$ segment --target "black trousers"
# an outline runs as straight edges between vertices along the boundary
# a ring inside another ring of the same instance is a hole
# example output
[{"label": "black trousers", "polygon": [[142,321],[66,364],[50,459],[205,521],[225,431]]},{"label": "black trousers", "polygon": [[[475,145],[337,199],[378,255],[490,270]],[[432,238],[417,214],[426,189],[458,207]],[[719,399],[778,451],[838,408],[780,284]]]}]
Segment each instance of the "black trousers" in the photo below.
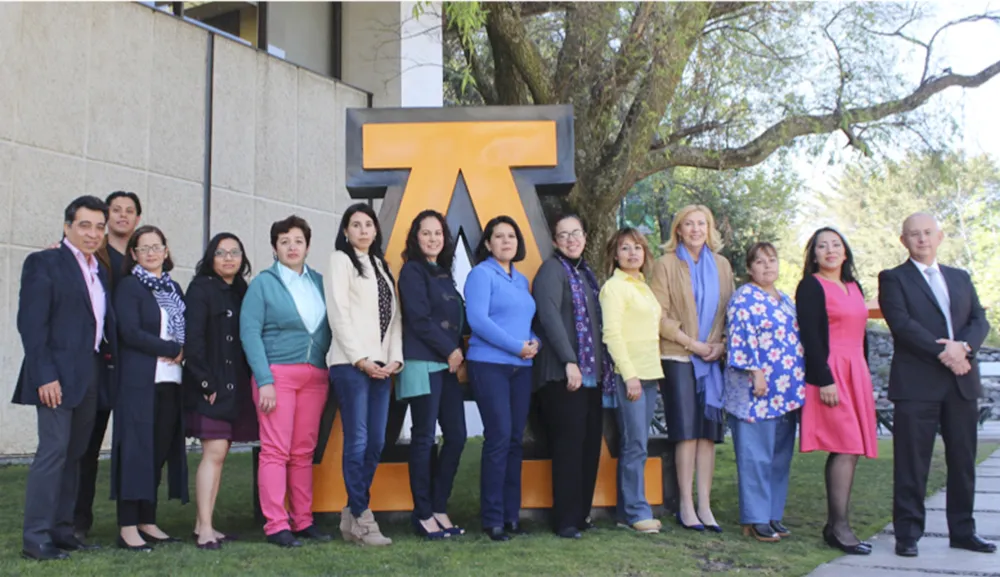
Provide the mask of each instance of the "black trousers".
[{"label": "black trousers", "polygon": [[73,534],[73,513],[79,477],[79,461],[85,450],[93,427],[98,400],[99,357],[95,354],[93,358],[93,369],[91,373],[77,376],[84,382],[78,383],[86,388],[85,396],[75,408],[60,406],[53,409],[42,406],[37,407],[38,446],[28,474],[24,513],[23,544],[25,549],[34,550],[54,540],[68,540]]},{"label": "black trousers", "polygon": [[111,410],[98,410],[96,416],[92,433],[86,450],[79,462],[79,481],[74,513],[74,528],[78,531],[89,531],[93,525],[93,504],[96,493],[96,484],[101,447],[104,439],[111,414]]},{"label": "black trousers", "polygon": [[600,388],[581,388],[573,392],[567,390],[565,381],[547,382],[538,392],[542,409],[547,425],[552,465],[553,504],[552,519],[555,530],[581,527],[591,511],[596,483],[602,440],[602,409]]},{"label": "black trousers", "polygon": [[976,400],[968,400],[961,397],[957,388],[953,386],[944,400],[939,402],[911,401],[894,401],[894,484],[893,519],[896,538],[917,540],[923,536],[925,525],[924,500],[936,433],[939,425],[944,443],[947,468],[946,511],[950,537],[958,540],[975,534],[975,522],[973,516],[975,488],[975,467],[977,448],[978,405]]},{"label": "black trousers", "polygon": [[[155,497],[160,485],[163,467],[169,458],[169,451],[176,436],[182,409],[181,386],[176,383],[157,383],[154,410],[154,467],[155,467],[153,500],[119,500],[117,506],[118,523],[121,527],[152,524],[156,524],[157,501]],[[126,462],[121,466],[129,466]]]}]

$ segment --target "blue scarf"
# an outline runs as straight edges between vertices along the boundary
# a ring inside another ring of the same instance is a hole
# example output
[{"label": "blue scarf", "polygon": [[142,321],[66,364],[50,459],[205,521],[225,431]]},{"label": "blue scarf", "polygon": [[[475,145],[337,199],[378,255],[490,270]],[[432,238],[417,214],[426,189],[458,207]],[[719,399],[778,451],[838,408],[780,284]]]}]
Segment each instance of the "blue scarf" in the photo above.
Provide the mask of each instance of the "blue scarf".
[{"label": "blue scarf", "polygon": [[[680,244],[676,250],[677,256],[688,265],[696,303],[698,326],[698,341],[707,342],[713,326],[718,309],[720,289],[718,272],[712,251],[704,244],[701,250],[699,259],[696,264],[684,245]],[[690,358],[692,362],[697,384],[697,393],[705,393],[705,418],[715,422],[723,422],[723,395],[724,381],[719,361],[708,363],[699,356],[692,354]]]},{"label": "blue scarf", "polygon": [[175,341],[182,345],[185,341],[185,304],[182,299],[168,273],[164,273],[158,278],[136,263],[131,272],[140,282],[145,287],[151,291],[159,307],[166,311],[168,319],[167,332]]},{"label": "blue scarf", "polygon": [[[596,308],[596,318],[602,318],[599,300],[599,287],[596,277],[586,262],[581,259],[578,267],[574,267],[567,258],[557,252],[557,257],[562,265],[569,281],[571,291],[574,321],[576,327],[578,364],[585,384],[592,386],[597,385],[597,368],[594,338],[594,332],[587,309],[586,293],[587,287],[591,290]],[[601,346],[603,351],[601,371],[601,386],[603,403],[606,408],[614,408],[616,401],[616,381],[611,358],[604,344],[600,342],[597,346]],[[586,278],[586,288],[582,277]]]}]

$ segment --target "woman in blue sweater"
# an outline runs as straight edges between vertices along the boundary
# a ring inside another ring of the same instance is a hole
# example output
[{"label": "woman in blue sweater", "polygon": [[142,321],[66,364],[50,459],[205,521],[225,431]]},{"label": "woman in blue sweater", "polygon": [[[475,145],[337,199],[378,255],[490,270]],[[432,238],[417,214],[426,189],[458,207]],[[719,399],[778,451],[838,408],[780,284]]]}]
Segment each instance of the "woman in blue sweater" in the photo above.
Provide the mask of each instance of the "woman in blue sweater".
[{"label": "woman in blue sweater", "polygon": [[518,523],[521,495],[522,436],[529,410],[532,385],[532,360],[541,346],[531,329],[535,308],[527,278],[515,269],[514,263],[523,260],[525,253],[523,236],[514,220],[508,216],[498,216],[488,222],[475,254],[478,263],[468,275],[464,289],[468,322],[472,332],[467,356],[470,382],[484,427],[484,441],[481,464],[481,515],[483,530],[495,541],[508,541],[511,534],[525,534]]},{"label": "woman in blue sweater", "polygon": [[246,357],[253,374],[253,396],[257,406],[261,447],[258,477],[261,509],[266,519],[264,528],[268,542],[284,547],[301,547],[299,539],[330,540],[312,521],[312,464],[321,417],[329,391],[325,360],[332,338],[326,310],[322,276],[304,264],[311,239],[311,229],[303,218],[291,216],[272,224],[270,235],[276,261],[272,267],[263,271],[250,283],[241,306],[240,337]]}]

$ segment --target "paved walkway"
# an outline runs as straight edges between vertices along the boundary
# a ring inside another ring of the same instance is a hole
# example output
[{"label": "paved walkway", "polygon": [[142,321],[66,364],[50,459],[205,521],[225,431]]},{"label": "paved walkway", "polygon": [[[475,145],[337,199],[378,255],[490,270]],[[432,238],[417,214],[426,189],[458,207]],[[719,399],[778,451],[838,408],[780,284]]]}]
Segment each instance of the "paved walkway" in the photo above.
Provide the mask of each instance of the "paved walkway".
[{"label": "paved walkway", "polygon": [[[871,540],[875,549],[870,556],[843,556],[830,563],[818,567],[808,577],[932,577],[936,575],[960,576],[1000,576],[1000,553],[984,554],[949,548],[945,510],[945,492],[941,491],[929,498],[926,505],[927,515],[925,536],[919,541],[919,558],[903,558],[895,555],[891,523]],[[978,535],[990,540],[1000,541],[1000,449],[977,467],[976,519]]]}]

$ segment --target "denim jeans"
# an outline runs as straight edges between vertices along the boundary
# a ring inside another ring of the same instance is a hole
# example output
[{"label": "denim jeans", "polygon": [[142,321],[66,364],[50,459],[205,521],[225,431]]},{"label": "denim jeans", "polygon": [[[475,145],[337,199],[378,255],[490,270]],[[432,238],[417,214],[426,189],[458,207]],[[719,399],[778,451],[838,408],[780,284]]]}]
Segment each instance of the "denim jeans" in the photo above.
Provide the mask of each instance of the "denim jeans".
[{"label": "denim jeans", "polygon": [[[455,374],[445,370],[430,374],[430,394],[409,398],[412,422],[409,455],[409,474],[411,491],[414,503],[414,515],[421,520],[431,517],[433,513],[447,513],[447,503],[450,496],[467,435],[465,421],[463,392]],[[435,462],[432,458],[437,422],[441,425],[443,441]]]},{"label": "denim jeans", "polygon": [[330,379],[340,408],[344,435],[343,462],[342,466],[350,511],[353,516],[358,517],[369,507],[371,484],[384,447],[391,388],[390,379],[372,379],[353,365],[342,364],[330,366]]},{"label": "denim jeans", "polygon": [[634,402],[627,399],[625,382],[617,375],[616,397],[618,406],[615,411],[620,432],[620,451],[617,470],[618,490],[616,513],[617,520],[632,525],[639,521],[653,519],[652,510],[646,498],[645,483],[645,467],[648,455],[647,448],[650,427],[654,415],[659,382],[642,380],[642,396]]},{"label": "denim jeans", "polygon": [[482,453],[480,485],[481,513],[482,527],[487,528],[500,527],[505,523],[518,522],[521,502],[521,490],[522,440],[530,406],[532,387],[532,367],[482,362],[467,361],[472,391],[479,410],[484,427],[484,441]]},{"label": "denim jeans", "polygon": [[790,467],[794,451],[797,413],[790,413],[777,418],[752,423],[730,416],[729,423],[733,433],[734,448],[738,475],[739,507],[741,524],[763,524],[782,520],[788,492]]}]

